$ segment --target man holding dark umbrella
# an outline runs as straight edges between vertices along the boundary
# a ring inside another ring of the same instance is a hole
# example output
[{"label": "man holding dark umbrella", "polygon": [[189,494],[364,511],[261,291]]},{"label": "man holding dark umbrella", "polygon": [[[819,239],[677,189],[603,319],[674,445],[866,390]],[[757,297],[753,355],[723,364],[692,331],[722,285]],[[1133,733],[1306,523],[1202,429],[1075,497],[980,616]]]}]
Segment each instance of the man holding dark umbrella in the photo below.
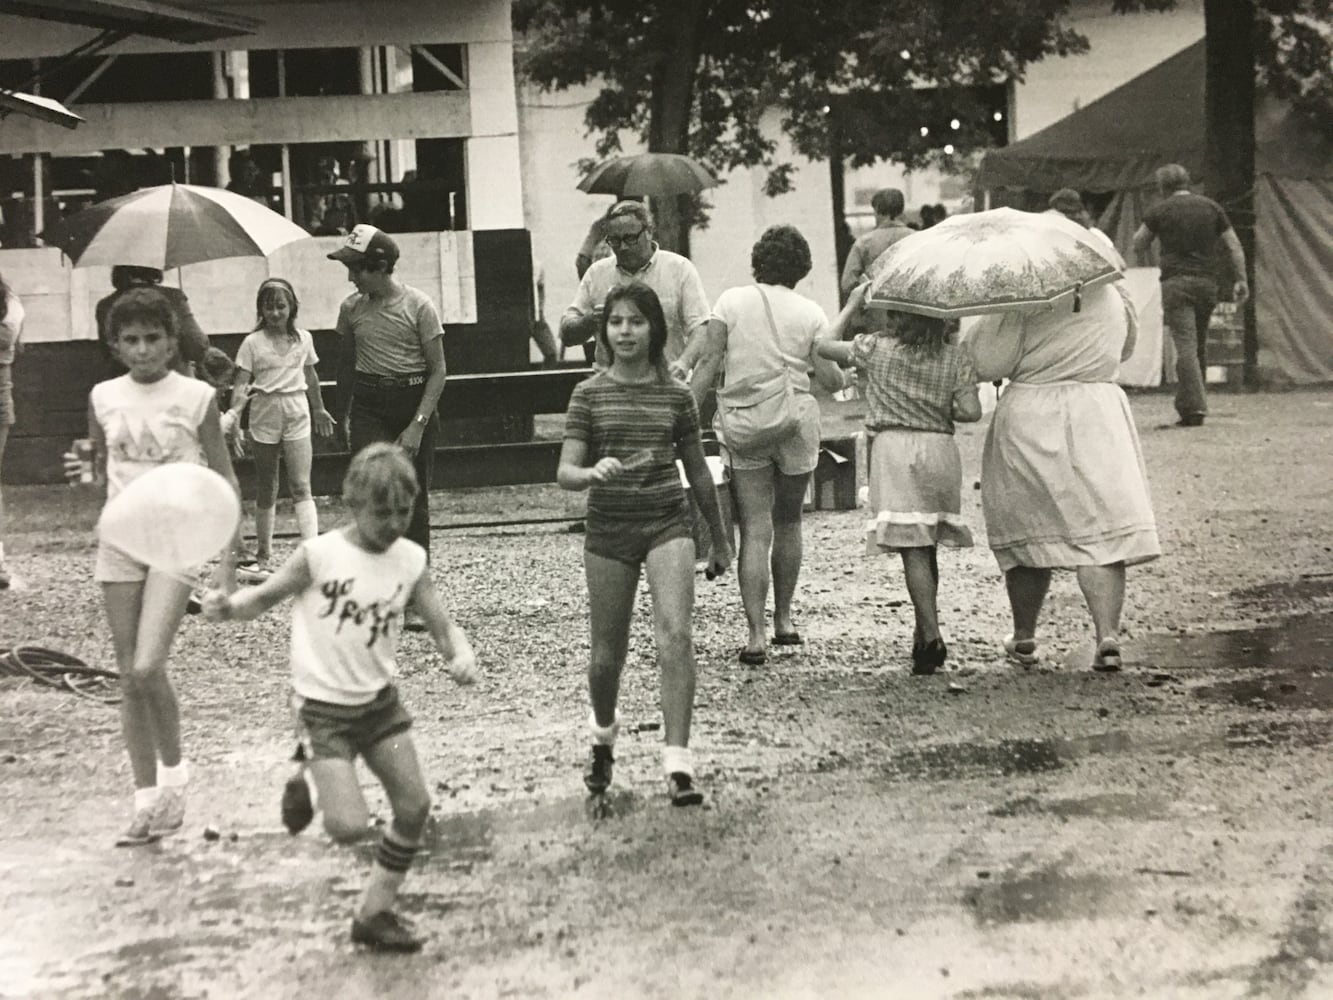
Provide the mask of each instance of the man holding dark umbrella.
[{"label": "man holding dark umbrella", "polygon": [[[665,314],[668,334],[665,356],[669,364],[680,358],[699,330],[707,325],[710,309],[699,274],[692,263],[683,256],[660,248],[653,239],[653,219],[647,206],[637,201],[623,200],[613,206],[604,218],[605,239],[615,255],[594,262],[584,274],[574,300],[560,319],[560,338],[567,347],[579,346],[595,338],[599,327],[602,303],[613,288],[636,281],[646,284],[657,293]],[[610,360],[598,345],[597,362],[606,365]]]}]

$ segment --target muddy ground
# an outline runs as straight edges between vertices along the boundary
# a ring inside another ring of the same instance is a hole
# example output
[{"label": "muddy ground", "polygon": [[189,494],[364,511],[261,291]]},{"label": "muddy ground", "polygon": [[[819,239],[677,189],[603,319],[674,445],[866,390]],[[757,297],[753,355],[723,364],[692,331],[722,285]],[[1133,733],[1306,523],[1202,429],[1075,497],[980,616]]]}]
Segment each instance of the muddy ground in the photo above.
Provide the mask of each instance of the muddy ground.
[{"label": "muddy ground", "polygon": [[[940,997],[973,998],[1333,996],[1333,528],[1333,392],[1218,396],[1204,428],[1176,430],[1167,396],[1134,397],[1166,557],[1130,572],[1123,675],[1089,673],[1090,633],[1072,576],[1058,576],[1045,612],[1043,666],[1009,667],[998,650],[1008,619],[1000,578],[985,547],[942,555],[942,614],[952,656],[945,674],[915,679],[905,670],[912,620],[898,565],[861,556],[859,512],[811,513],[797,620],[808,644],[749,669],[734,659],[744,634],[735,582],[699,583],[696,631],[701,670],[694,740],[707,807],[675,811],[666,804],[659,772],[660,724],[648,628],[636,625],[622,701],[624,723],[611,817],[590,817],[583,796],[586,628],[579,537],[560,524],[439,531],[434,571],[481,652],[486,680],[476,689],[455,689],[417,636],[405,639],[403,690],[436,799],[431,848],[409,877],[404,906],[431,941],[419,957],[364,955],[347,942],[349,911],[369,864],[368,851],[337,848],[313,829],[293,839],[280,827],[277,804],[292,742],[285,702],[286,614],[241,627],[186,620],[173,663],[194,773],[186,830],[155,847],[126,852],[110,845],[127,818],[129,778],[113,707],[0,677],[0,997]],[[29,586],[0,596],[0,647],[32,642],[110,666],[109,638],[90,573],[92,502],[65,488],[10,488],[9,561]],[[435,496],[437,524],[577,515],[580,500],[544,486]],[[976,476],[983,427],[960,431],[967,481]],[[967,491],[964,515],[983,541],[977,492]]]}]

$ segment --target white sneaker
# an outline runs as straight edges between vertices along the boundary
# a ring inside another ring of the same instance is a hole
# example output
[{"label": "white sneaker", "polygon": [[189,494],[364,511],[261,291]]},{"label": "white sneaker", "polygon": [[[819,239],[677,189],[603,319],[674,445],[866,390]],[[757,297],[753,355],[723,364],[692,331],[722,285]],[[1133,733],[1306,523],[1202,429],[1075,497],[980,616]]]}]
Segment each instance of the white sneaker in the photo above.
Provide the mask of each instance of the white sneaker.
[{"label": "white sneaker", "polygon": [[160,839],[160,833],[154,832],[152,828],[152,821],[157,807],[142,808],[137,811],[129,827],[115,842],[116,847],[127,847],[140,846],[153,843]]},{"label": "white sneaker", "polygon": [[181,787],[160,787],[157,802],[151,813],[150,820],[150,829],[155,838],[177,832],[183,825],[185,810],[185,789]]}]

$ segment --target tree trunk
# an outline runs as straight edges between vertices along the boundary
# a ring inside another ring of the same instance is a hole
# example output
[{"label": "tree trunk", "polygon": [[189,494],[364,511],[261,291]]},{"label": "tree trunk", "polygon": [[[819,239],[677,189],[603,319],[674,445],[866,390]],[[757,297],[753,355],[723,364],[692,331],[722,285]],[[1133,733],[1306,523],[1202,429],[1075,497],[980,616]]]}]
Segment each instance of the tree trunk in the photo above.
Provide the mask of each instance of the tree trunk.
[{"label": "tree trunk", "polygon": [[[840,282],[842,271],[854,241],[846,219],[845,174],[843,130],[838,105],[834,103],[829,115],[829,144],[828,161],[835,243],[835,281]],[[840,290],[839,303],[845,306],[845,299]]]},{"label": "tree trunk", "polygon": [[[663,58],[654,69],[651,99],[648,147],[650,151],[687,154],[695,78],[701,54],[708,4],[703,0],[678,0],[670,17],[671,38]],[[677,196],[661,196],[653,199],[658,242],[662,247],[689,256],[688,202]]]},{"label": "tree trunk", "polygon": [[[1250,289],[1254,292],[1254,242],[1255,70],[1255,9],[1253,0],[1205,0],[1206,56],[1205,112],[1206,118],[1205,191],[1225,208],[1245,251]],[[1244,375],[1247,385],[1256,382],[1258,344],[1252,294],[1244,309]]]}]

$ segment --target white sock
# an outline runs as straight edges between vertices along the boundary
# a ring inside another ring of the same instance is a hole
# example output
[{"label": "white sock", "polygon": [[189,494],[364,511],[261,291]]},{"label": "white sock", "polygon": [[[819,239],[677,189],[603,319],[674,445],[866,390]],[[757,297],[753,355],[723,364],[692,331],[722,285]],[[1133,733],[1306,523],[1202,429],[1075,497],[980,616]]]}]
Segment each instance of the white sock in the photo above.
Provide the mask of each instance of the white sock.
[{"label": "white sock", "polygon": [[594,744],[613,746],[617,737],[620,724],[618,714],[609,727],[600,727],[597,723],[595,713],[590,711],[588,722]]},{"label": "white sock", "polygon": [[663,750],[663,762],[664,774],[668,776],[678,771],[693,777],[694,771],[691,751],[688,747],[665,746]]},{"label": "white sock", "polygon": [[159,762],[157,769],[157,785],[162,788],[181,788],[186,786],[188,779],[188,766],[186,761],[183,757],[177,766],[170,767]]},{"label": "white sock", "polygon": [[136,813],[141,812],[147,809],[152,809],[156,804],[158,799],[159,791],[158,787],[136,788],[134,795],[134,808]]},{"label": "white sock", "polygon": [[4,558],[4,545],[2,541],[0,541],[0,562],[3,562]]},{"label": "white sock", "polygon": [[303,540],[317,536],[319,532],[317,507],[312,498],[294,502],[294,510],[300,536]]}]

